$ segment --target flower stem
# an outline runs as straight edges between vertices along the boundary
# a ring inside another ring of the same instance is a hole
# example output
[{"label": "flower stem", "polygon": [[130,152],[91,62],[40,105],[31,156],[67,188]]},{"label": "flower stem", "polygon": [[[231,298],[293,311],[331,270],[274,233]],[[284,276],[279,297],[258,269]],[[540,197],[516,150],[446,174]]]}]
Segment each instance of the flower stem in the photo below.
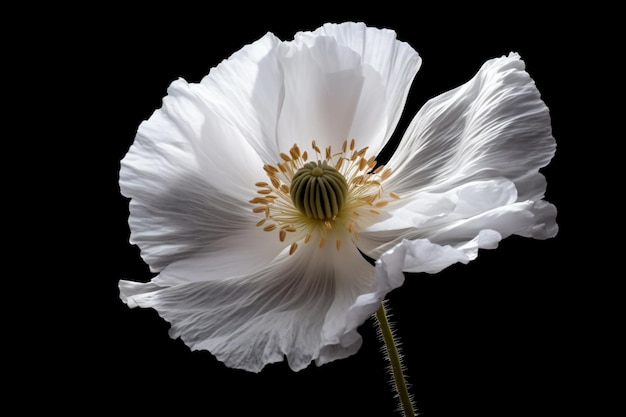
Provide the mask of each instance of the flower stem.
[{"label": "flower stem", "polygon": [[376,313],[376,317],[379,327],[381,336],[384,342],[384,346],[390,363],[394,382],[394,386],[402,407],[403,416],[408,417],[415,417],[415,413],[412,401],[408,391],[403,369],[401,358],[394,335],[388,320],[388,314],[384,303],[383,302]]}]

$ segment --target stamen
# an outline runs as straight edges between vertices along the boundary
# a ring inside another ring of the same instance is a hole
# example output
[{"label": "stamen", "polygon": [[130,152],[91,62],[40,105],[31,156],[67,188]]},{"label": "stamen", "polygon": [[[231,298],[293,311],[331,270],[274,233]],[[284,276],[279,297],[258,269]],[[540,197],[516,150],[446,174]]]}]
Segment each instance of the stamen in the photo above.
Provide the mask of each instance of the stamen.
[{"label": "stamen", "polygon": [[263,167],[266,172],[273,173],[278,173],[279,171],[274,166],[265,164],[264,167]]},{"label": "stamen", "polygon": [[321,154],[321,152],[319,148],[316,144],[316,142],[314,139],[312,142],[312,148],[319,154]]},{"label": "stamen", "polygon": [[[251,200],[249,200],[249,203],[254,204],[268,204],[269,202],[267,199],[267,198],[256,197]],[[267,197],[269,197],[268,195]]]},{"label": "stamen", "polygon": [[290,150],[291,159],[293,160],[297,160],[300,156],[300,151],[296,144]]},{"label": "stamen", "polygon": [[310,162],[308,151],[303,151],[295,144],[285,152],[280,152],[275,164],[267,164],[263,166],[268,180],[255,183],[257,195],[248,202],[255,205],[252,209],[253,213],[265,215],[255,225],[268,232],[276,231],[280,242],[288,242],[290,255],[294,253],[301,242],[308,243],[314,237],[321,249],[330,239],[335,240],[335,247],[339,251],[341,247],[340,233],[347,231],[353,240],[359,240],[359,229],[366,227],[373,221],[367,214],[379,215],[384,207],[388,206],[391,201],[401,199],[397,193],[383,191],[382,182],[392,174],[391,169],[378,165],[375,156],[367,155],[368,147],[357,148],[355,139],[342,141],[340,152],[330,146],[324,147],[324,153],[313,139],[310,150],[316,153]]}]

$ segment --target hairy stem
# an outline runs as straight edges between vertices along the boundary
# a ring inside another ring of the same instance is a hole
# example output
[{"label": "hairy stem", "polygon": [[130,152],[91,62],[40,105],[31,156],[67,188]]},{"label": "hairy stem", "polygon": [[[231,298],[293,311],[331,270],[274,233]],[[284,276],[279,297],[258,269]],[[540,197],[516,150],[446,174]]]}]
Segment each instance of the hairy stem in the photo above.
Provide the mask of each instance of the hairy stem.
[{"label": "hairy stem", "polygon": [[415,413],[412,401],[408,391],[400,355],[396,341],[388,320],[388,314],[384,303],[382,303],[379,309],[376,313],[376,317],[379,327],[381,336],[384,342],[384,346],[390,363],[393,376],[394,386],[400,402],[404,417],[415,417]]}]

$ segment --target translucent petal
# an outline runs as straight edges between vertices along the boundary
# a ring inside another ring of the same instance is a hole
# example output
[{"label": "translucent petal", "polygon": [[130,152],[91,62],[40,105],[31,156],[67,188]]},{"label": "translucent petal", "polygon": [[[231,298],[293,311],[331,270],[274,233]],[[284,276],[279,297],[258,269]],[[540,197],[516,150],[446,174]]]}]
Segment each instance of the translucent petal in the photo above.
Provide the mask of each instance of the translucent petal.
[{"label": "translucent petal", "polygon": [[278,153],[286,150],[277,148],[276,135],[276,125],[284,94],[283,74],[277,60],[276,53],[281,42],[273,34],[269,33],[255,42],[245,46],[219,65],[211,70],[207,76],[203,78],[200,84],[206,98],[213,108],[219,109],[220,116],[228,125],[235,127],[265,163],[275,163]]},{"label": "translucent petal", "polygon": [[387,187],[400,194],[416,191],[446,190],[464,182],[480,179],[504,177],[516,183],[524,183],[524,190],[519,197],[524,200],[529,196],[543,195],[545,184],[540,181],[528,181],[528,177],[549,162],[555,151],[555,142],[552,136],[548,109],[542,101],[533,81],[524,70],[525,64],[516,53],[508,56],[491,60],[485,63],[473,79],[465,84],[427,102],[414,118],[398,148],[387,165],[395,170],[387,182]]},{"label": "translucent petal", "polygon": [[[396,34],[393,30],[368,27],[362,23],[347,22],[339,24],[327,23],[312,33],[301,33],[296,35],[295,40],[310,45],[314,36],[328,36],[333,38],[339,45],[347,47],[360,55],[364,68],[371,68],[379,77],[385,88],[385,104],[386,124],[382,137],[385,143],[394,131],[402,113],[411,84],[422,63],[421,57],[409,44],[397,40]],[[354,138],[359,140],[363,137],[367,137],[368,120],[377,115],[373,112],[358,111],[357,116],[358,120],[352,126],[356,128],[363,126],[362,132],[354,131]],[[377,154],[379,150],[373,143],[369,143],[371,154]],[[372,98],[366,98],[369,103],[377,98],[368,90],[364,88],[364,94],[372,94]]]},{"label": "translucent petal", "polygon": [[[373,281],[374,268],[366,262],[351,244],[342,245],[339,251],[332,244],[321,248],[311,242],[296,250],[295,255],[282,254],[273,262],[263,265],[254,273],[242,276],[232,276],[225,279],[196,282],[181,280],[179,275],[185,273],[184,260],[177,267],[175,276],[170,276],[170,267],[164,270],[157,281],[141,284],[120,281],[121,298],[132,307],[138,306],[155,308],[163,318],[171,323],[171,337],[180,337],[191,349],[207,349],[228,366],[257,372],[269,363],[281,361],[286,357],[292,370],[301,370],[313,360],[323,363],[353,354],[361,344],[360,336],[347,339],[346,334],[353,335],[356,326],[363,323],[347,323],[348,311],[358,296],[370,290]],[[199,267],[198,261],[186,271],[195,276]]]},{"label": "translucent petal", "polygon": [[405,102],[411,82],[421,63],[419,56],[410,46],[397,40],[394,31],[366,28],[363,24],[346,23],[339,25],[326,25],[314,32],[297,33],[294,41],[285,45],[283,56],[280,60],[285,76],[285,100],[282,107],[278,129],[278,140],[282,148],[296,141],[306,145],[315,139],[321,147],[332,146],[336,149],[340,147],[344,140],[357,139],[359,148],[368,146],[371,153],[375,154],[380,150],[395,128]]}]

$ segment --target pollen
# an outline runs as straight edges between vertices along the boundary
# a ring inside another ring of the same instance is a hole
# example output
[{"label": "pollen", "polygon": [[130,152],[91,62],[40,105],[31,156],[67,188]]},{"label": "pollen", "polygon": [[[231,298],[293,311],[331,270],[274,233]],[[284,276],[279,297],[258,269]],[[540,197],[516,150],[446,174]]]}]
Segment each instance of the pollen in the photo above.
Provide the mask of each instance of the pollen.
[{"label": "pollen", "polygon": [[297,145],[276,155],[276,163],[263,165],[263,171],[268,179],[254,183],[258,193],[249,200],[254,215],[263,216],[255,225],[276,236],[280,242],[284,243],[289,255],[293,255],[300,244],[307,244],[314,238],[318,248],[323,248],[332,240],[337,251],[345,250],[341,240],[358,241],[359,231],[380,220],[380,216],[394,200],[401,199],[398,194],[384,191],[383,182],[392,175],[392,170],[378,164],[375,157],[367,155],[368,147],[358,148],[356,139],[345,140],[336,151],[331,145],[322,149],[314,139],[309,150],[303,150]]}]

